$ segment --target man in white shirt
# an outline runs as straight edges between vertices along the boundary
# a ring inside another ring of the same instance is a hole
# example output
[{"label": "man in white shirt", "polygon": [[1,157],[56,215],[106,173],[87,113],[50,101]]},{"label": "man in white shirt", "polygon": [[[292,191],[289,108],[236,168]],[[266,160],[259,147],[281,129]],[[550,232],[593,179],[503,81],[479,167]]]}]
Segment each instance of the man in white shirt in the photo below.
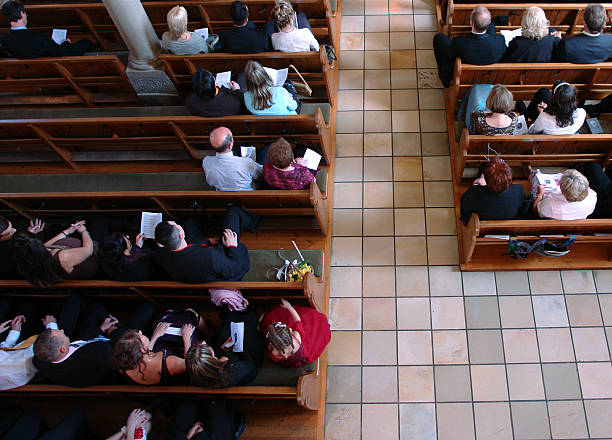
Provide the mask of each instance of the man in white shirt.
[{"label": "man in white shirt", "polygon": [[248,191],[257,189],[258,181],[262,178],[263,172],[263,166],[249,157],[245,157],[235,156],[233,152],[234,141],[231,131],[226,127],[219,127],[210,132],[210,144],[216,152],[215,156],[207,156],[202,160],[202,165],[208,185],[219,191]]}]

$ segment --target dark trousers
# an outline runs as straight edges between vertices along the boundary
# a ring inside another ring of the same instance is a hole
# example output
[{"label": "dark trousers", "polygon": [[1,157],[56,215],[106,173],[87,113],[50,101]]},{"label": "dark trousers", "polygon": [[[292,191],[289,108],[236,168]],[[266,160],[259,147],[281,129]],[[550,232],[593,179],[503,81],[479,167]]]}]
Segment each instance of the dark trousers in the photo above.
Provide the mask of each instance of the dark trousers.
[{"label": "dark trousers", "polygon": [[235,427],[234,422],[234,414],[228,401],[222,398],[216,398],[196,401],[198,400],[193,399],[185,400],[180,404],[171,422],[168,434],[168,440],[184,440],[187,432],[197,421],[202,422],[205,430],[193,438],[193,440],[234,440]]},{"label": "dark trousers", "polygon": [[600,103],[596,105],[595,106],[599,113],[612,113],[612,94],[611,94],[602,99]]},{"label": "dark trousers", "polygon": [[122,217],[112,218],[102,215],[95,215],[87,220],[86,225],[91,237],[95,241],[102,242],[106,236],[115,231],[123,233],[127,235],[131,232],[132,225],[128,219]]},{"label": "dark trousers", "polygon": [[[241,231],[246,229],[253,233],[257,233],[257,228],[259,216],[247,212],[237,206],[230,206],[225,213],[223,223],[223,229],[230,229],[235,232],[240,240]],[[185,239],[188,244],[198,244],[206,242],[207,238],[203,236],[202,232],[194,217],[188,217],[181,221],[181,225],[185,233]]]},{"label": "dark trousers", "polygon": [[[256,150],[256,157],[255,161],[261,165],[268,161],[268,155],[267,157],[269,146],[269,142],[262,147]],[[234,144],[232,151],[233,155],[240,157],[242,156],[241,146]]]},{"label": "dark trousers", "polygon": [[545,88],[540,88],[534,95],[527,109],[525,114],[526,118],[532,122],[536,120],[539,115],[538,106],[541,103],[545,103],[549,106],[552,100],[552,95],[549,89]]},{"label": "dark trousers", "polygon": [[[29,303],[19,302],[10,298],[0,298],[0,322],[3,322],[13,318],[19,315],[23,315],[26,317],[26,321],[22,326],[19,341],[23,340],[39,332],[41,327],[40,322],[40,316],[36,311],[32,304]],[[0,334],[0,340],[4,340],[11,328]]]},{"label": "dark trousers", "polygon": [[583,164],[579,167],[579,171],[588,179],[590,188],[594,190],[598,195],[605,193],[612,193],[612,181],[609,175],[612,175],[612,170],[610,166],[604,173],[604,171],[599,163],[595,162],[589,162]]},{"label": "dark trousers", "polygon": [[445,87],[449,87],[452,78],[455,58],[452,53],[451,46],[451,39],[445,34],[440,33],[435,36],[433,42],[434,54],[437,62],[439,78]]},{"label": "dark trousers", "polygon": [[94,46],[90,40],[86,39],[82,39],[73,44],[67,43],[62,45],[65,52],[65,56],[80,56],[87,52],[92,50]]},{"label": "dark trousers", "polygon": [[73,411],[68,414],[55,426],[44,432],[44,423],[40,415],[33,411],[16,408],[12,408],[1,412],[0,417],[2,420],[0,429],[7,428],[0,432],[2,440],[70,440],[81,438],[87,433],[87,425],[85,415],[82,411]]}]

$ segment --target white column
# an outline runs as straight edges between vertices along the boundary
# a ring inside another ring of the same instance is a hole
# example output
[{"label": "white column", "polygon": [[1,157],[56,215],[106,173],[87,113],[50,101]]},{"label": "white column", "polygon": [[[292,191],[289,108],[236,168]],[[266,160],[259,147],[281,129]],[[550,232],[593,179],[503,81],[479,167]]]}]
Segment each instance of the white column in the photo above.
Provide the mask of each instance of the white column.
[{"label": "white column", "polygon": [[105,6],[120,34],[129,49],[128,64],[126,72],[133,71],[150,71],[158,68],[160,64],[158,57],[161,51],[161,44],[147,15],[142,5],[140,0],[102,0]]}]

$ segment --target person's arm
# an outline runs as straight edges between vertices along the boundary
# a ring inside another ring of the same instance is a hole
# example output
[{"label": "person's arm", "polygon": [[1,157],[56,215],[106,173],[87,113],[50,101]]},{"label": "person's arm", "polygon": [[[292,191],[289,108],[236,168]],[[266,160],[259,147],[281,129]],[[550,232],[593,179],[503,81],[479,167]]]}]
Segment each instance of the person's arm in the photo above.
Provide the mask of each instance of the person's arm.
[{"label": "person's arm", "polygon": [[19,315],[12,319],[1,324],[0,325],[0,332],[4,331],[10,327],[10,330],[4,342],[0,343],[0,348],[11,348],[15,346],[19,338],[21,330],[22,325],[25,321],[25,315]]},{"label": "person's arm", "polygon": [[296,111],[298,106],[297,102],[295,100],[291,94],[284,88],[280,87],[283,99],[283,100],[286,104],[288,112],[289,111]]},{"label": "person's arm", "polygon": [[301,322],[301,318],[297,312],[294,308],[289,302],[284,299],[281,299],[281,307],[287,310],[288,311],[295,322]]},{"label": "person's arm", "polygon": [[213,271],[220,277],[224,279],[230,279],[235,278],[241,274],[242,269],[242,265],[240,261],[240,256],[237,249],[238,245],[238,241],[237,234],[227,228],[223,233],[222,240],[222,244],[225,251],[225,256],[217,252],[212,260]]},{"label": "person's arm", "polygon": [[539,185],[537,195],[533,203],[533,211],[536,215],[540,216],[538,207],[543,199],[545,192],[545,185]]},{"label": "person's arm", "polygon": [[528,133],[531,134],[538,134],[542,132],[544,130],[546,122],[546,117],[542,115],[542,110],[540,110],[540,106],[538,106],[538,110],[540,111],[540,114],[529,128]]},{"label": "person's arm", "polygon": [[159,338],[160,337],[165,334],[166,330],[170,327],[170,323],[166,322],[162,322],[158,323],[150,339],[149,347],[148,348],[152,351],[156,342]]},{"label": "person's arm", "polygon": [[82,230],[77,229],[80,233],[81,231],[82,243],[80,248],[65,249],[60,251],[60,263],[66,272],[70,273],[74,267],[83,262],[92,255],[94,250],[93,241],[90,236],[88,231],[85,229],[84,225],[78,227]]},{"label": "person's arm", "polygon": [[[186,324],[182,326],[181,331],[182,338],[184,347],[184,357],[186,357],[188,351],[191,346],[192,338],[195,328],[192,324]],[[184,359],[183,361],[183,372],[184,370]]]},{"label": "person's arm", "polygon": [[186,368],[185,359],[175,356],[168,356],[166,359],[166,364],[168,371],[171,375],[178,375],[186,373]]},{"label": "person's arm", "polygon": [[262,165],[251,159],[250,158],[249,167],[250,172],[253,180],[258,180],[262,177],[263,173],[263,165]]},{"label": "person's arm", "polygon": [[44,246],[47,247],[52,245],[56,242],[61,239],[66,238],[76,231],[76,225],[82,223],[84,223],[84,221],[80,221],[72,225],[44,243]]},{"label": "person's arm", "polygon": [[318,42],[311,31],[308,28],[306,33],[309,41],[310,50],[313,51],[318,51],[320,50],[320,46]]},{"label": "person's arm", "polygon": [[462,196],[460,202],[461,221],[466,225],[472,215],[476,210],[476,204],[474,198],[474,190],[471,186]]}]

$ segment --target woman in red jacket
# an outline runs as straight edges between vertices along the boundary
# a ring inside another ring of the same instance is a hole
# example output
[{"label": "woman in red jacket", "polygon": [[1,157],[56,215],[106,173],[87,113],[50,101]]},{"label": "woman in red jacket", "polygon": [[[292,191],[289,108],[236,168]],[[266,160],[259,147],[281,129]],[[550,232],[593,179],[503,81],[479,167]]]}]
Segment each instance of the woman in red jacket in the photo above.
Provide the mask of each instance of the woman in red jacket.
[{"label": "woman in red jacket", "polygon": [[265,333],[268,344],[269,356],[273,361],[281,363],[286,366],[299,367],[312,362],[319,358],[329,342],[331,337],[331,330],[326,316],[312,308],[303,306],[293,306],[287,301],[283,299],[281,305],[269,311],[263,316],[261,328]]}]

